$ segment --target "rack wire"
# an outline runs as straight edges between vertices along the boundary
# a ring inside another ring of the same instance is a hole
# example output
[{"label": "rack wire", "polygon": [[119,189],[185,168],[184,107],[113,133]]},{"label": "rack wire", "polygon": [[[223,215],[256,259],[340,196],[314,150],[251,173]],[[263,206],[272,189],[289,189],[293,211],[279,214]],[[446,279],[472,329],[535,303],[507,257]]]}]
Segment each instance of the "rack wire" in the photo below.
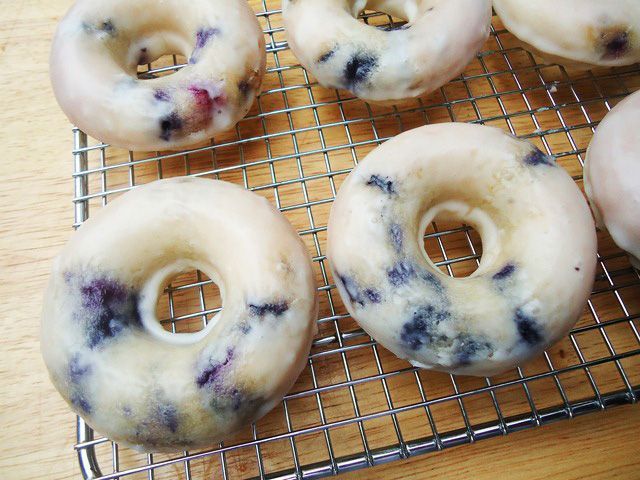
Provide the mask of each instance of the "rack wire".
[{"label": "rack wire", "polygon": [[[540,63],[520,47],[495,16],[488,44],[463,74],[427,98],[401,107],[382,107],[367,104],[342,91],[323,89],[297,62],[287,47],[278,1],[252,1],[267,40],[268,69],[262,94],[247,117],[231,132],[221,135],[207,145],[187,151],[139,155],[94,142],[76,128],[73,133],[75,227],[79,226],[93,211],[134,186],[169,176],[194,175],[236,182],[272,201],[295,226],[312,254],[320,298],[319,330],[304,372],[280,406],[260,421],[210,450],[170,455],[146,455],[131,451],[97,435],[78,417],[76,453],[85,479],[160,478],[264,478],[275,479],[318,478],[501,435],[621,404],[636,402],[640,391],[640,337],[636,323],[640,315],[640,276],[605,232],[599,232],[598,272],[594,289],[583,316],[569,335],[539,358],[498,377],[478,379],[419,370],[393,356],[364,333],[345,311],[325,262],[326,220],[337,189],[351,169],[373,148],[402,131],[428,123],[462,121],[496,126],[533,142],[556,158],[581,187],[584,153],[596,125],[617,102],[640,87],[640,66],[572,73],[557,65]],[[203,327],[222,306],[216,285],[201,272],[187,272],[172,280],[157,308],[164,327],[173,332],[195,331]],[[466,276],[477,267],[481,254],[481,240],[471,228],[437,219],[425,233],[425,250],[445,274]],[[173,72],[183,65],[175,55],[167,62],[148,66],[141,78]],[[375,27],[399,21],[379,12],[365,12],[361,19]]]}]

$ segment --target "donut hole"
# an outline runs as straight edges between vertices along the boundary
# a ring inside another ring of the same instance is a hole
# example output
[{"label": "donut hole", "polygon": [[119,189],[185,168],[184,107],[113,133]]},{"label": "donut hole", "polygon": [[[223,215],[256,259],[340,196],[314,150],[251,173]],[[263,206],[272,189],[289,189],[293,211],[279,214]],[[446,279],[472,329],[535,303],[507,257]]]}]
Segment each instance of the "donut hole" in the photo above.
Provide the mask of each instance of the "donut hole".
[{"label": "donut hole", "polygon": [[[137,77],[141,80],[149,80],[165,76],[171,75],[175,73],[186,65],[188,61],[187,57],[183,54],[178,52],[173,53],[171,52],[162,55],[158,58],[148,63],[139,64],[137,67]],[[141,61],[145,60],[143,57]]]},{"label": "donut hole", "polygon": [[179,273],[167,280],[156,305],[156,316],[165,330],[171,333],[180,334],[185,334],[198,332],[204,328],[222,308],[222,298],[219,286],[208,276],[200,270],[192,270]]},{"label": "donut hole", "polygon": [[447,212],[438,214],[427,226],[423,233],[423,240],[424,252],[428,259],[439,268],[442,273],[459,278],[469,277],[478,269],[482,254],[482,237],[475,228]]},{"label": "donut hole", "polygon": [[387,0],[370,0],[366,2],[356,2],[353,8],[358,10],[352,12],[353,16],[359,19],[368,25],[372,27],[388,31],[398,30],[403,29],[405,24],[417,18],[418,0],[392,3]]}]

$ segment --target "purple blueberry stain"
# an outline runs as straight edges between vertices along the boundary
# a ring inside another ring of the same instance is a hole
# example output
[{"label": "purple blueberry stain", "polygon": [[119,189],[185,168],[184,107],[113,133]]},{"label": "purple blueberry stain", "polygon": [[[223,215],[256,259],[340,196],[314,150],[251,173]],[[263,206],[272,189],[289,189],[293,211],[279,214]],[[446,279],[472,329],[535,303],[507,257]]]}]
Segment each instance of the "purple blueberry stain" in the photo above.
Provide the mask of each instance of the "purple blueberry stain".
[{"label": "purple blueberry stain", "polygon": [[228,348],[226,352],[226,358],[222,361],[216,361],[210,358],[205,367],[198,375],[196,379],[196,382],[199,388],[210,388],[208,387],[220,388],[221,381],[221,377],[224,373],[225,369],[229,366],[234,356],[234,348]]},{"label": "purple blueberry stain", "polygon": [[507,279],[513,275],[516,270],[515,264],[509,263],[502,268],[492,276],[493,280],[498,281],[502,281]]},{"label": "purple blueberry stain", "polygon": [[454,341],[454,354],[456,358],[457,365],[462,366],[467,366],[480,358],[485,358],[492,352],[491,344],[485,340],[466,334],[460,334]]},{"label": "purple blueberry stain", "polygon": [[80,410],[87,415],[92,413],[92,408],[90,403],[86,399],[83,394],[78,392],[74,392],[71,396],[70,400],[72,405]]},{"label": "purple blueberry stain", "polygon": [[367,300],[372,303],[380,303],[382,299],[382,296],[380,292],[374,289],[370,288],[363,289],[363,293]]},{"label": "purple blueberry stain", "polygon": [[288,311],[289,307],[288,302],[284,301],[277,301],[272,303],[256,304],[248,304],[250,314],[254,316],[264,317],[266,315],[272,315],[278,317],[282,315]]},{"label": "purple blueberry stain", "polygon": [[336,274],[339,280],[343,285],[352,304],[357,304],[363,307],[368,303],[380,303],[382,300],[382,296],[380,292],[372,288],[365,288],[361,289],[357,282],[350,276],[342,274]]},{"label": "purple blueberry stain", "polygon": [[445,342],[447,337],[436,332],[437,328],[439,324],[450,319],[451,315],[448,311],[431,304],[427,304],[419,307],[414,310],[410,320],[403,324],[400,334],[401,341],[410,349],[414,351],[418,350],[424,346],[428,346],[440,342]]},{"label": "purple blueberry stain", "polygon": [[71,358],[68,365],[68,373],[71,383],[75,385],[80,383],[84,380],[87,375],[91,373],[91,366],[88,364],[82,362],[81,359],[80,354],[76,353]]},{"label": "purple blueberry stain", "polygon": [[343,73],[344,82],[349,90],[354,90],[362,84],[368,81],[378,64],[378,58],[371,54],[364,52],[358,52],[349,59],[344,68]]},{"label": "purple blueberry stain", "polygon": [[534,346],[542,342],[543,338],[540,328],[535,319],[523,312],[522,309],[518,308],[515,313],[514,318],[521,341],[530,346]]},{"label": "purple blueberry stain", "polygon": [[220,33],[220,29],[212,27],[205,27],[207,28],[202,28],[197,31],[196,36],[196,43],[195,48],[200,49],[204,48],[207,44],[214,36],[218,36]]},{"label": "purple blueberry stain", "polygon": [[404,233],[401,225],[396,223],[392,223],[389,228],[389,236],[394,249],[396,253],[400,253],[403,249]]},{"label": "purple blueberry stain", "polygon": [[444,287],[442,283],[438,277],[433,273],[427,270],[422,269],[419,273],[419,277],[431,287],[435,289],[437,293],[443,296],[445,295]]},{"label": "purple blueberry stain", "polygon": [[79,353],[75,353],[71,357],[68,363],[67,373],[68,375],[70,386],[70,400],[73,406],[74,406],[86,414],[90,414],[92,410],[90,402],[87,400],[85,390],[83,385],[87,377],[91,372],[91,366],[83,361]]},{"label": "purple blueberry stain", "polygon": [[193,64],[197,63],[199,54],[202,49],[206,47],[211,40],[213,38],[220,35],[220,29],[212,27],[204,27],[199,29],[196,33],[196,41],[194,49],[188,63]]},{"label": "purple blueberry stain", "polygon": [[334,48],[324,53],[319,57],[318,58],[316,62],[321,64],[324,63],[328,62],[336,53],[338,48]]},{"label": "purple blueberry stain", "polygon": [[555,167],[556,165],[555,159],[553,156],[545,154],[537,148],[535,146],[534,149],[526,155],[523,159],[524,163],[529,166],[536,166],[543,165]]},{"label": "purple blueberry stain", "polygon": [[170,94],[165,90],[158,89],[154,91],[154,99],[158,101],[165,102],[169,102],[171,98]]},{"label": "purple blueberry stain", "polygon": [[416,271],[414,265],[410,261],[406,260],[400,260],[387,271],[387,277],[389,281],[394,287],[398,287],[408,283],[412,279],[416,276]]},{"label": "purple blueberry stain", "polygon": [[97,348],[129,329],[141,327],[141,322],[138,310],[138,294],[113,278],[95,278],[80,286],[81,309],[76,312],[76,317],[85,327],[87,343],[91,349]]},{"label": "purple blueberry stain", "polygon": [[178,412],[175,406],[171,404],[167,403],[159,403],[156,408],[156,417],[159,423],[169,429],[172,433],[176,433],[178,429],[179,423],[178,416]]},{"label": "purple blueberry stain", "polygon": [[160,121],[160,138],[165,141],[169,142],[174,135],[174,133],[182,129],[184,122],[180,116],[177,112],[173,112],[168,115],[161,118]]},{"label": "purple blueberry stain", "polygon": [[395,186],[393,181],[389,177],[378,175],[371,175],[366,184],[380,189],[385,193],[391,195],[396,194]]}]

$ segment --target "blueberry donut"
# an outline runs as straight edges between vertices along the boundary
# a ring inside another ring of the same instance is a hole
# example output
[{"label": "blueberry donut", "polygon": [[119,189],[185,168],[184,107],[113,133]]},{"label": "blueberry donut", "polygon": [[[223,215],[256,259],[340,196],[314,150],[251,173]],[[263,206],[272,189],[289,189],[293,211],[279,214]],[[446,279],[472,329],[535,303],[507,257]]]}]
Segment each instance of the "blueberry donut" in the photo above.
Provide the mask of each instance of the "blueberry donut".
[{"label": "blueberry donut", "polygon": [[[154,182],[129,192],[86,222],[57,257],[46,293],[42,323],[42,353],[54,385],[75,412],[85,418],[92,427],[117,442],[143,451],[174,451],[204,447],[218,441],[248,422],[254,421],[276,406],[304,367],[316,326],[317,302],[311,263],[305,248],[287,220],[264,199],[233,184],[213,180],[179,178]],[[156,318],[156,301],[166,282],[176,273],[195,267],[206,273],[219,286],[224,308],[198,333],[173,334],[164,330]]]},{"label": "blueberry donut", "polygon": [[608,230],[613,239],[618,246],[629,253],[632,264],[640,270],[640,92],[636,92],[622,101],[609,112],[598,126],[587,152],[584,168],[585,189],[599,227]]},{"label": "blueberry donut", "polygon": [[[195,0],[187,2],[176,0],[151,1],[103,0],[77,0],[59,24],[52,46],[50,67],[53,89],[60,106],[73,123],[92,136],[104,142],[132,150],[174,150],[209,139],[217,133],[232,128],[248,111],[260,88],[266,61],[263,33],[253,12],[244,0]],[[188,60],[188,65],[173,74],[144,80],[137,77],[137,66],[152,62],[167,53],[183,54]]]},{"label": "blueberry donut", "polygon": [[592,66],[618,66],[629,65],[640,61],[640,2],[636,0],[565,0],[561,1],[547,0],[494,0],[494,8],[506,28],[522,42],[526,48],[547,61],[580,68],[588,68]]},{"label": "blueberry donut", "polygon": [[[490,127],[455,123],[421,127],[393,138],[369,154],[344,181],[329,216],[328,253],[334,280],[349,312],[370,335],[396,355],[420,367],[460,374],[491,376],[514,366],[537,354],[566,334],[581,314],[595,277],[596,239],[593,221],[586,201],[570,176],[549,157],[530,144]],[[475,227],[483,241],[483,254],[478,270],[465,279],[444,276],[424,252],[423,233],[438,214],[452,217]]]},{"label": "blueberry donut", "polygon": [[[461,73],[483,45],[489,34],[492,14],[491,0],[282,0],[284,21],[289,45],[301,64],[315,76],[322,86],[347,89],[365,101],[390,103],[430,93]],[[409,22],[397,27],[377,28],[358,21],[357,17],[365,8],[383,11]]]}]

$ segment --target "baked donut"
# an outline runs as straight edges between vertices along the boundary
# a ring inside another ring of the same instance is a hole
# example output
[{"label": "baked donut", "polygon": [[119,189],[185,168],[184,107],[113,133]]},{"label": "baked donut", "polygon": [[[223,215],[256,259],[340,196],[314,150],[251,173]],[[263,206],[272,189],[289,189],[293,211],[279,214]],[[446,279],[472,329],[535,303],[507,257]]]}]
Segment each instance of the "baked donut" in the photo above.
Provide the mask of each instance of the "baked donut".
[{"label": "baked donut", "polygon": [[[542,351],[568,332],[580,315],[593,283],[596,263],[596,239],[594,225],[587,203],[570,176],[549,157],[530,144],[492,127],[453,123],[426,126],[398,135],[370,153],[344,181],[330,213],[328,236],[328,255],[335,283],[350,314],[376,341],[415,366],[459,374],[487,376],[500,373]],[[478,270],[465,279],[445,276],[427,256],[423,246],[423,233],[438,214],[453,217],[474,227],[483,240],[483,253]]]},{"label": "baked donut", "polygon": [[584,166],[584,182],[586,192],[599,227],[608,230],[615,243],[621,248],[629,253],[632,264],[640,270],[640,90],[623,100],[608,113],[598,126],[588,149]]},{"label": "baked donut", "polygon": [[[53,89],[60,106],[72,122],[88,134],[104,142],[132,150],[172,150],[198,143],[234,126],[249,110],[260,88],[266,62],[263,33],[253,12],[244,0],[195,0],[187,2],[176,0],[153,1],[149,0],[77,0],[59,24],[53,43],[50,64]],[[137,66],[150,63],[167,53],[184,54],[189,64],[172,75],[143,80],[137,78]]]},{"label": "baked donut", "polygon": [[561,1],[545,0],[493,0],[494,9],[506,28],[522,42],[526,48],[549,62],[563,64],[573,67],[586,68],[593,66],[616,66],[629,65],[640,61],[640,3],[636,0],[565,0]]},{"label": "baked donut", "polygon": [[[283,16],[289,45],[301,64],[315,76],[321,85],[331,88],[342,88],[350,91],[363,100],[390,103],[430,93],[461,73],[483,45],[489,34],[492,14],[491,0],[282,0]],[[395,28],[375,28],[357,20],[358,16],[365,8],[384,11],[396,17],[406,19],[409,23]]]},{"label": "baked donut", "polygon": [[[53,383],[71,407],[94,428],[115,441],[143,451],[175,451],[209,446],[272,409],[283,397],[305,365],[316,326],[317,302],[311,263],[304,246],[286,219],[263,198],[227,182],[190,178],[177,178],[155,182],[132,190],[86,222],[57,257],[45,297],[42,324],[42,352]],[[223,299],[223,308],[200,333],[173,334],[162,329],[155,315],[158,296],[168,278],[188,268],[198,268],[217,283]]]}]

